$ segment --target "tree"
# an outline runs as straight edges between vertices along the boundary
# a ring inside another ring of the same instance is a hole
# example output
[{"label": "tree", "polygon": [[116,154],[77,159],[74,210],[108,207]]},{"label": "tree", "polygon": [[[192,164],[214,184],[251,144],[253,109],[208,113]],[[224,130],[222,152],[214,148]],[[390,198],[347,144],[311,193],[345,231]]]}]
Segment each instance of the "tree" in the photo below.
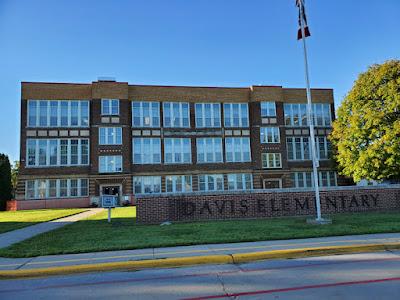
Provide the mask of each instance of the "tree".
[{"label": "tree", "polygon": [[400,60],[390,60],[382,64],[370,66],[367,71],[359,75],[352,88],[346,96],[338,110],[337,119],[333,124],[333,129],[330,139],[336,147],[335,157],[341,174],[351,177],[357,182],[363,179],[373,180],[394,179],[400,179]]},{"label": "tree", "polygon": [[11,168],[8,156],[4,154],[0,154],[0,210],[5,210],[6,208],[6,202],[11,199],[12,195],[11,176]]},{"label": "tree", "polygon": [[20,163],[19,161],[14,161],[14,163],[11,169],[11,178],[12,190],[12,194],[13,198],[15,198],[15,194],[17,186],[18,180],[19,171]]}]

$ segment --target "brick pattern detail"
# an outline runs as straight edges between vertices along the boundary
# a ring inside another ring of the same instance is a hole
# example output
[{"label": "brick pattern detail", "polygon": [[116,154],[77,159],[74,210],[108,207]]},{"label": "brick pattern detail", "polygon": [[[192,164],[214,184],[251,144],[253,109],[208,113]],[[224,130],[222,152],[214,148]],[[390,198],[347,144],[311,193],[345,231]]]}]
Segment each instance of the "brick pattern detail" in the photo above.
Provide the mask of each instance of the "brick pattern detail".
[{"label": "brick pattern detail", "polygon": [[[175,195],[155,197],[140,197],[136,198],[137,210],[137,222],[144,224],[153,224],[168,221],[176,222],[187,221],[216,220],[258,218],[266,218],[286,216],[309,215],[316,215],[314,193],[310,191],[292,191],[285,192],[241,193],[210,195]],[[352,187],[352,189],[327,189],[321,192],[321,208],[323,214],[327,214],[351,212],[384,211],[400,210],[400,187],[394,188],[362,188]]]}]

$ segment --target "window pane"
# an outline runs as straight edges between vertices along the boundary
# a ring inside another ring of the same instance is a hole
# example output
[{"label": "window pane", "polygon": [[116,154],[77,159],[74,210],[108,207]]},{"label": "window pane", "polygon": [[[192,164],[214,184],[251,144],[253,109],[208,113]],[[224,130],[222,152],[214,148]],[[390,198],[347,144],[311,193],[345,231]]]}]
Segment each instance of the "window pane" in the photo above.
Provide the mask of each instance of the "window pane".
[{"label": "window pane", "polygon": [[81,106],[81,118],[80,125],[83,127],[87,127],[89,124],[89,102],[87,101],[82,101],[80,102]]},{"label": "window pane", "polygon": [[61,126],[68,126],[68,102],[66,101],[61,101],[60,106],[61,104],[61,118],[60,122]]},{"label": "window pane", "polygon": [[58,126],[58,105],[59,101],[51,101],[50,104],[50,126]]},{"label": "window pane", "polygon": [[72,101],[71,104],[71,126],[78,126],[78,114],[79,102],[77,101]]},{"label": "window pane", "polygon": [[47,112],[48,102],[46,101],[39,101],[39,126],[47,126]]},{"label": "window pane", "polygon": [[33,126],[33,127],[37,125],[36,123],[37,113],[36,106],[37,108],[37,101],[31,100],[29,100],[28,103],[28,115],[29,113],[28,120],[28,126]]}]

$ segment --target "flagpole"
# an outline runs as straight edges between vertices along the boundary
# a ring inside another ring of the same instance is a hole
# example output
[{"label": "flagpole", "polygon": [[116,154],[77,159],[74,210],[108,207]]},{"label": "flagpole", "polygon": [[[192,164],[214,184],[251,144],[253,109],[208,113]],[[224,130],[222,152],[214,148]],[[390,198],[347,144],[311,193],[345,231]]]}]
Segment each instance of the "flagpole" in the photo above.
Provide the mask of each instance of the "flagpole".
[{"label": "flagpole", "polygon": [[309,80],[308,63],[307,55],[306,40],[304,24],[303,15],[303,1],[299,1],[300,9],[300,19],[301,31],[302,35],[301,37],[303,44],[304,59],[305,71],[306,87],[307,101],[307,120],[309,125],[311,144],[311,153],[312,157],[313,173],[315,194],[316,210],[317,215],[316,222],[322,221],[321,212],[320,198],[318,178],[318,172],[319,162],[316,156],[315,138],[314,127],[312,120],[312,100]]}]

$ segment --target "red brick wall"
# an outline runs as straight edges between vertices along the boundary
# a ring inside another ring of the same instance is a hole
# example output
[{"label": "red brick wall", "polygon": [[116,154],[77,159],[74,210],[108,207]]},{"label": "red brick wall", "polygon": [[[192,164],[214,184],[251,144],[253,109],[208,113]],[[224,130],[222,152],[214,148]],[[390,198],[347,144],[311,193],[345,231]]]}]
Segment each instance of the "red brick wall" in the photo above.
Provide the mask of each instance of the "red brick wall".
[{"label": "red brick wall", "polygon": [[10,204],[7,206],[7,210],[26,210],[41,209],[64,208],[85,208],[90,206],[90,201],[88,197],[83,198],[58,199],[42,200],[23,200],[9,201]]},{"label": "red brick wall", "polygon": [[[138,222],[143,224],[160,223],[166,221],[189,221],[255,218],[262,218],[303,215],[315,215],[315,207],[314,193],[310,190],[291,189],[286,191],[260,191],[241,193],[168,195],[152,196],[136,196]],[[321,191],[321,208],[323,214],[351,212],[384,211],[400,210],[400,185],[386,188],[378,187],[350,187],[326,188]]]}]

